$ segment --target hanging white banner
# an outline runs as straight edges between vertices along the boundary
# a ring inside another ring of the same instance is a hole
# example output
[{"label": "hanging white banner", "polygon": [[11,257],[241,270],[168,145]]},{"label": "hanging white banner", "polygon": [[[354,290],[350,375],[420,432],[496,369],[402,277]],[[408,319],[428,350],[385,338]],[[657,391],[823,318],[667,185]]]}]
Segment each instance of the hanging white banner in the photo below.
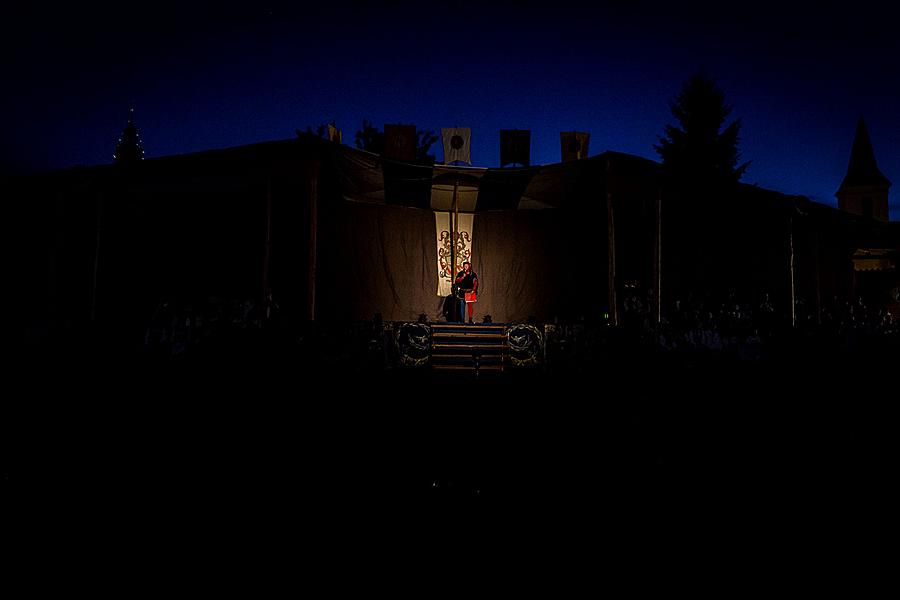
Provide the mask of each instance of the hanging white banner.
[{"label": "hanging white banner", "polygon": [[444,153],[444,163],[448,165],[461,162],[471,166],[471,128],[441,128]]},{"label": "hanging white banner", "polygon": [[[452,284],[456,274],[462,269],[463,262],[471,260],[472,236],[474,213],[458,213],[458,217],[451,212],[435,212],[437,248],[438,296],[445,297],[451,294]],[[453,237],[455,241],[455,265],[451,264],[451,217],[453,221]]]}]

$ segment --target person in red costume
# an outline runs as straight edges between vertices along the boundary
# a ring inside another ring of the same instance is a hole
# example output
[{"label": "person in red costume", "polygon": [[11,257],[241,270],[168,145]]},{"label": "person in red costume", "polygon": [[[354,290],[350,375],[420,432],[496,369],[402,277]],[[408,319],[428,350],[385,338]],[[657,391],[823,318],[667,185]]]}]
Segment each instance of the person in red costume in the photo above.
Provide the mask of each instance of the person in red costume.
[{"label": "person in red costume", "polygon": [[470,261],[463,262],[463,270],[458,273],[455,280],[456,288],[456,295],[460,302],[460,321],[465,322],[466,305],[468,308],[468,323],[473,323],[474,304],[477,300],[476,293],[477,295],[478,281],[477,274],[472,270]]}]

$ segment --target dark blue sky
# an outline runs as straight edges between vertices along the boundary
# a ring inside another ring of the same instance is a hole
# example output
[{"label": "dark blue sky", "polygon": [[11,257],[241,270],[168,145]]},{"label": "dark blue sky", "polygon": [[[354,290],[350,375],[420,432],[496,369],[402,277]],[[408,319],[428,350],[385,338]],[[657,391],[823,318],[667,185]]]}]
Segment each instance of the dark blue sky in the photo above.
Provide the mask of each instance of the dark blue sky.
[{"label": "dark blue sky", "polygon": [[294,137],[294,130],[334,120],[349,144],[364,118],[376,123],[411,123],[425,129],[458,126],[472,127],[474,165],[499,166],[499,129],[516,128],[532,130],[532,162],[539,164],[559,161],[559,131],[589,131],[591,155],[610,149],[656,159],[653,145],[671,119],[668,104],[690,74],[700,68],[717,80],[742,125],[741,158],[753,161],[743,181],[835,205],[834,194],[845,172],[857,118],[865,116],[880,169],[892,182],[891,219],[900,220],[900,20],[894,12],[862,2],[819,2],[746,4],[628,2],[627,8],[596,3],[589,9],[571,3],[475,2],[394,2],[376,3],[332,2],[316,8],[262,0],[257,2],[147,3],[141,9],[113,3],[7,9],[1,29],[5,80],[2,162],[5,170],[51,169],[108,162],[133,104],[147,158]]}]

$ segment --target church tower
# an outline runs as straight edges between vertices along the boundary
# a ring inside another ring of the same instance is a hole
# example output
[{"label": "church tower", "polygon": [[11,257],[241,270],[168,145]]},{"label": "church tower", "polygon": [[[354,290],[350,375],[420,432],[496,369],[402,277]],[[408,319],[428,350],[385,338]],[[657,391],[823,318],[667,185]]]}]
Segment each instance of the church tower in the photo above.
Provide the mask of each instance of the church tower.
[{"label": "church tower", "polygon": [[143,160],[144,153],[134,120],[134,108],[130,109],[129,120],[120,137],[116,145],[114,159],[116,163],[133,162]]},{"label": "church tower", "polygon": [[858,215],[883,221],[889,221],[888,194],[891,183],[878,169],[869,135],[864,121],[861,116],[858,122],[847,172],[837,194],[839,209]]}]

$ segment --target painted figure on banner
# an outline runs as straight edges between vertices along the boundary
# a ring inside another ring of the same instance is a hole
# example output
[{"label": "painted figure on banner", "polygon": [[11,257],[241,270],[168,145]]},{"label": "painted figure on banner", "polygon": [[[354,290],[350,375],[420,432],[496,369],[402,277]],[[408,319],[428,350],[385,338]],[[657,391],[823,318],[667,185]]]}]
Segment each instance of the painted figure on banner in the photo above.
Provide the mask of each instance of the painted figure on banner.
[{"label": "painted figure on banner", "polygon": [[[451,251],[450,232],[445,230],[441,232],[441,244],[439,250],[440,277],[447,280],[448,282],[452,280],[453,267],[452,263],[453,255]],[[455,252],[456,264],[470,259],[471,251],[471,245],[470,234],[466,231],[455,232],[456,244]]]}]

